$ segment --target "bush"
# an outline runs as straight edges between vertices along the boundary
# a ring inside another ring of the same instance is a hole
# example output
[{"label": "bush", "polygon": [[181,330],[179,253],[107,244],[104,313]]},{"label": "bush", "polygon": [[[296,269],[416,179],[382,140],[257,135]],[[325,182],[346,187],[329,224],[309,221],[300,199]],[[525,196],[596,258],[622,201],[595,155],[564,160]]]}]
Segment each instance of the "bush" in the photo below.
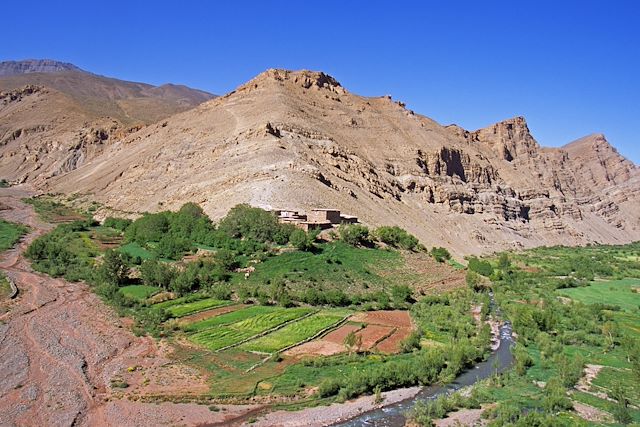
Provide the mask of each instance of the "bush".
[{"label": "bush", "polygon": [[375,237],[380,241],[390,246],[410,250],[414,250],[419,244],[418,239],[400,227],[394,226],[393,227],[387,226],[383,226],[376,229],[374,233]]},{"label": "bush", "polygon": [[132,221],[129,219],[111,217],[107,217],[104,221],[103,226],[113,228],[117,230],[124,231],[131,225]]},{"label": "bush", "polygon": [[369,233],[369,229],[365,226],[359,224],[347,225],[346,224],[339,227],[339,231],[340,239],[346,243],[355,246],[371,246],[371,241]]},{"label": "bush", "polygon": [[487,277],[491,276],[493,272],[493,268],[489,262],[481,260],[476,257],[470,257],[468,263],[468,268],[472,271]]},{"label": "bush", "polygon": [[444,262],[447,260],[451,259],[451,255],[449,251],[445,248],[441,247],[434,247],[431,251],[431,255],[436,261],[440,262]]},{"label": "bush", "polygon": [[315,247],[314,244],[317,234],[313,233],[313,234],[305,232],[304,230],[297,228],[290,233],[289,241],[293,246],[302,251],[313,251]]}]

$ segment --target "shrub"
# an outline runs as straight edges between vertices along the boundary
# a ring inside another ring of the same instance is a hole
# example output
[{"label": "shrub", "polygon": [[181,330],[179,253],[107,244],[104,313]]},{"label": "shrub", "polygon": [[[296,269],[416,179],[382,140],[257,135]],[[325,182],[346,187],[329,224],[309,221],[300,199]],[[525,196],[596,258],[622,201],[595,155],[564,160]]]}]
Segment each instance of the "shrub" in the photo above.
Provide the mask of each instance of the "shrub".
[{"label": "shrub", "polygon": [[369,246],[371,243],[371,241],[369,233],[369,229],[365,226],[359,224],[347,225],[340,225],[339,229],[340,239],[346,243],[355,246]]},{"label": "shrub", "polygon": [[375,237],[380,241],[391,246],[408,250],[414,250],[419,244],[418,239],[400,227],[394,226],[383,226],[376,229],[374,233]]},{"label": "shrub", "polygon": [[447,260],[451,259],[451,255],[449,251],[445,248],[441,247],[434,247],[431,251],[431,255],[436,261],[440,262],[444,262]]},{"label": "shrub", "polygon": [[289,237],[289,242],[295,247],[300,250],[305,251],[311,251],[315,248],[314,243],[317,233],[308,233],[301,229],[296,228],[296,229],[292,231]]},{"label": "shrub", "polygon": [[481,260],[476,257],[470,257],[468,263],[468,268],[472,271],[487,277],[491,276],[493,272],[493,268],[489,262]]},{"label": "shrub", "polygon": [[132,222],[130,219],[110,217],[107,217],[104,221],[103,226],[113,228],[117,230],[124,231],[130,226]]}]

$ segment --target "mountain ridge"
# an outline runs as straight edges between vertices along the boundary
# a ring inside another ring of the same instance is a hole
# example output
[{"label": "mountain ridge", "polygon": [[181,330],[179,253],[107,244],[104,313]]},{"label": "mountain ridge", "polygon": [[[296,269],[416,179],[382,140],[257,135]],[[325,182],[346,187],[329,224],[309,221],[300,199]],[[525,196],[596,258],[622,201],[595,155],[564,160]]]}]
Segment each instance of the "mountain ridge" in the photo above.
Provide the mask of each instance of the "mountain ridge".
[{"label": "mountain ridge", "polygon": [[[132,134],[112,145],[108,151],[73,171],[48,180],[43,188],[66,193],[90,194],[99,201],[121,211],[152,211],[177,207],[188,200],[200,203],[213,218],[220,218],[236,203],[248,203],[267,208],[296,207],[304,210],[316,207],[335,207],[358,216],[371,225],[396,224],[408,229],[427,244],[447,245],[460,254],[489,252],[494,250],[556,244],[617,243],[640,239],[640,219],[634,207],[639,202],[638,167],[613,151],[607,151],[608,164],[559,148],[541,147],[530,132],[525,119],[518,116],[475,131],[440,124],[410,110],[390,97],[364,97],[348,92],[336,79],[321,72],[270,69],[225,95]],[[591,181],[584,183],[583,176],[590,168],[612,170],[592,174]],[[618,181],[606,180],[607,175],[620,177]]]}]

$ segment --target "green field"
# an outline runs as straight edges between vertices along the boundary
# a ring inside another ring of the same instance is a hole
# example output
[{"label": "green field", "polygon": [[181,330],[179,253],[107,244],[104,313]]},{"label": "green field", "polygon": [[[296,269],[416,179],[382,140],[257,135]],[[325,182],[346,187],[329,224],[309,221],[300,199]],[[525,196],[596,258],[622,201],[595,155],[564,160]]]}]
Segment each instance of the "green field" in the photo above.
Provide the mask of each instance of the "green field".
[{"label": "green field", "polygon": [[587,304],[602,303],[619,306],[626,311],[637,311],[640,307],[640,292],[633,290],[640,288],[640,279],[620,279],[622,280],[602,281],[593,281],[589,286],[577,288],[563,289],[558,292],[570,298]]},{"label": "green field", "polygon": [[140,285],[128,285],[120,288],[120,292],[126,297],[140,301],[144,301],[151,296],[161,291],[161,289],[157,287],[152,286]]},{"label": "green field", "polygon": [[121,252],[134,257],[138,257],[143,260],[146,260],[154,258],[154,255],[152,253],[135,242],[131,242],[124,245],[119,248]]},{"label": "green field", "polygon": [[3,251],[9,249],[15,245],[19,241],[22,236],[28,232],[28,227],[23,225],[10,222],[0,219],[0,251]]},{"label": "green field", "polygon": [[170,316],[178,318],[205,310],[222,306],[227,305],[231,302],[227,301],[219,300],[212,298],[207,298],[196,301],[173,305],[169,306],[166,310],[170,315]]},{"label": "green field", "polygon": [[239,322],[248,318],[281,310],[281,307],[269,306],[252,306],[216,316],[215,316],[199,321],[183,325],[182,328],[185,332],[198,332],[218,326],[227,325],[233,323]]},{"label": "green field", "polygon": [[244,344],[239,347],[249,351],[254,351],[266,353],[273,353],[308,339],[314,336],[320,332],[340,322],[349,313],[346,311],[323,311],[288,325],[274,332]]},{"label": "green field", "polygon": [[[321,251],[317,253],[299,251],[287,252],[275,257],[271,257],[256,266],[256,271],[245,281],[249,284],[259,285],[280,280],[299,283],[322,284],[333,289],[339,283],[342,290],[349,288],[360,288],[364,283],[368,287],[376,287],[391,283],[390,279],[379,274],[378,271],[387,268],[391,268],[402,264],[401,255],[397,252],[354,247],[341,242],[334,242],[330,244],[318,245]],[[238,275],[234,280],[244,282],[245,278]]]},{"label": "green field", "polygon": [[282,308],[268,313],[256,315],[228,325],[205,330],[192,335],[188,338],[193,342],[214,351],[227,346],[238,343],[251,337],[267,331],[287,322],[291,321],[304,316],[314,311],[308,308],[296,308],[286,309]]}]

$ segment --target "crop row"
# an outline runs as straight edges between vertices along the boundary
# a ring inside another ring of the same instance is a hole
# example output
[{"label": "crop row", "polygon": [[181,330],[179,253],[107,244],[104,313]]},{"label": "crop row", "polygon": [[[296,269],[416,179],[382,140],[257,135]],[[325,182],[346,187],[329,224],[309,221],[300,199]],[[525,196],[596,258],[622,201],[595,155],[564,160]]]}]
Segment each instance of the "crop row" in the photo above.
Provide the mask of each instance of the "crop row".
[{"label": "crop row", "polygon": [[345,312],[325,311],[310,316],[288,325],[269,334],[245,343],[239,347],[245,350],[267,353],[276,352],[313,337],[324,330],[338,323],[343,320],[345,316]]},{"label": "crop row", "polygon": [[[203,330],[190,336],[190,340],[211,350],[214,351],[239,343],[252,337],[268,331],[288,322],[302,317],[314,311],[308,308],[300,308],[284,309],[280,308],[273,311],[261,314],[253,315],[237,322],[208,329]],[[244,311],[249,309],[239,310]]]}]

